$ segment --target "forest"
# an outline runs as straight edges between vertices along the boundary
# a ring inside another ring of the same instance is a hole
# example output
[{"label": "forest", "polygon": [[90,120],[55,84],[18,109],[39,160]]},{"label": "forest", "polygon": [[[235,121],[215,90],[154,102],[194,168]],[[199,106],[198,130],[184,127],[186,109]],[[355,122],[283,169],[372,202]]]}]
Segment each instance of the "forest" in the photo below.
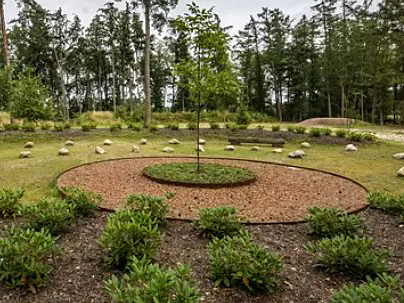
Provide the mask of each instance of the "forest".
[{"label": "forest", "polygon": [[87,111],[112,111],[118,114],[127,114],[141,109],[146,126],[150,125],[151,112],[172,111],[196,111],[199,100],[204,111],[235,111],[242,106],[253,112],[264,113],[280,121],[299,121],[314,117],[344,117],[355,118],[374,123],[404,123],[404,6],[402,0],[382,0],[379,4],[369,0],[313,0],[311,14],[296,21],[277,8],[263,7],[261,11],[251,12],[250,21],[233,36],[229,27],[224,26],[213,8],[202,8],[203,2],[189,4],[187,14],[175,17],[169,12],[178,4],[178,0],[141,0],[108,2],[99,9],[88,26],[83,26],[79,15],[70,20],[62,10],[51,11],[34,0],[18,0],[19,15],[7,24],[3,21],[6,14],[4,2],[0,0],[2,24],[0,67],[0,111],[9,111],[14,118],[25,118],[32,121],[43,119],[69,119]]}]

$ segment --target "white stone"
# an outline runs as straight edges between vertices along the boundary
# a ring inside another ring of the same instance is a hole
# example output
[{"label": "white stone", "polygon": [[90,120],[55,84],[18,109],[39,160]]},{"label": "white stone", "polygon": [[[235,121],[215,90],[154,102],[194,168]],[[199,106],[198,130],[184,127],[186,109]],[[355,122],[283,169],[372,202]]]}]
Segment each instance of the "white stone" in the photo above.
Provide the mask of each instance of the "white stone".
[{"label": "white stone", "polygon": [[31,152],[29,151],[22,151],[19,156],[19,158],[30,158],[31,156]]},{"label": "white stone", "polygon": [[27,142],[26,144],[25,142],[24,148],[33,148],[34,146],[34,142]]},{"label": "white stone", "polygon": [[356,146],[353,144],[349,144],[345,147],[345,151],[350,152],[356,152],[358,150]]},{"label": "white stone", "polygon": [[225,147],[225,151],[234,151],[235,149],[236,148],[232,145],[228,145]]},{"label": "white stone", "polygon": [[198,147],[194,150],[198,151],[199,149],[199,152],[205,152],[205,150],[203,146],[202,145],[198,145]]},{"label": "white stone", "polygon": [[170,147],[167,147],[163,149],[163,152],[168,153],[173,153],[174,151],[174,149]]},{"label": "white stone", "polygon": [[305,152],[300,150],[297,150],[288,154],[289,158],[300,159],[301,159],[305,156]]},{"label": "white stone", "polygon": [[256,146],[255,146],[251,148],[251,151],[260,151],[260,147]]},{"label": "white stone", "polygon": [[397,175],[400,177],[404,177],[404,167],[403,167],[398,171]]},{"label": "white stone", "polygon": [[303,142],[299,145],[303,148],[309,148],[312,146],[307,142]]},{"label": "white stone", "polygon": [[393,159],[404,160],[404,153],[400,153],[396,154],[393,156],[395,158]]},{"label": "white stone", "polygon": [[277,149],[273,149],[272,152],[275,153],[282,153],[283,151],[283,149],[281,148],[275,148]]},{"label": "white stone", "polygon": [[174,145],[180,144],[180,141],[176,139],[171,139],[169,142],[169,144],[176,144]]},{"label": "white stone", "polygon": [[106,139],[103,144],[104,145],[105,145],[109,146],[113,144],[113,142],[111,140],[107,139]]},{"label": "white stone", "polygon": [[63,149],[60,149],[58,154],[61,156],[64,156],[69,155],[69,150],[65,148],[61,148]]},{"label": "white stone", "polygon": [[139,144],[146,145],[147,144],[147,140],[144,138],[142,138],[139,142]]},{"label": "white stone", "polygon": [[66,147],[67,146],[71,146],[74,145],[74,142],[69,140],[65,142]]},{"label": "white stone", "polygon": [[102,148],[98,146],[95,148],[95,153],[98,154],[104,154],[105,152],[106,151]]},{"label": "white stone", "polygon": [[140,147],[136,145],[133,145],[132,148],[132,152],[137,153],[141,152],[140,151]]},{"label": "white stone", "polygon": [[203,145],[207,143],[206,142],[204,139],[199,139],[199,144]]}]

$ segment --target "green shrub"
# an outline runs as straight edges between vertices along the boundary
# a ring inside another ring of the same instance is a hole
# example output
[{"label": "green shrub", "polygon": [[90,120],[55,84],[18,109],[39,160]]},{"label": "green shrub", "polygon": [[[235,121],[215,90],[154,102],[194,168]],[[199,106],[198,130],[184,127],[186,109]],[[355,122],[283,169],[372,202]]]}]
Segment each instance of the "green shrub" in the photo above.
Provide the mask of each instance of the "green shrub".
[{"label": "green shrub", "polygon": [[320,137],[322,133],[321,129],[319,128],[311,128],[310,131],[310,136],[315,137]]},{"label": "green shrub", "polygon": [[80,216],[85,217],[92,216],[99,207],[98,205],[103,201],[101,195],[86,191],[80,188],[69,187],[67,188],[62,188],[64,195],[64,199],[70,206],[75,216]]},{"label": "green shrub", "polygon": [[197,123],[191,122],[187,124],[187,128],[190,130],[194,130],[197,129]]},{"label": "green shrub", "polygon": [[298,134],[305,134],[306,130],[306,127],[300,126],[296,127],[295,127],[294,131]]},{"label": "green shrub", "polygon": [[54,126],[53,125],[55,131],[58,132],[63,132],[64,130],[64,124],[60,123],[55,123]]},{"label": "green shrub", "polygon": [[288,132],[295,132],[296,127],[294,126],[288,126],[287,128]]},{"label": "green shrub", "polygon": [[369,238],[351,237],[343,235],[339,235],[332,238],[325,238],[317,242],[310,243],[307,247],[317,258],[317,265],[328,272],[335,273],[346,273],[358,277],[363,278],[368,275],[373,277],[379,274],[387,271],[387,258],[390,254],[390,252],[385,250],[375,250],[373,246],[373,240]]},{"label": "green shrub", "polygon": [[52,124],[45,122],[40,125],[41,130],[50,130],[52,128]]},{"label": "green shrub", "polygon": [[199,210],[199,217],[195,224],[198,229],[205,235],[212,237],[217,237],[221,238],[225,236],[231,236],[235,235],[240,234],[240,231],[244,229],[241,223],[241,219],[237,215],[237,211],[235,208],[225,207],[218,208],[203,208]]},{"label": "green shrub", "polygon": [[122,130],[122,125],[120,123],[116,123],[116,124],[109,125],[111,126],[109,127],[111,132],[114,132]]},{"label": "green shrub", "polygon": [[322,128],[321,130],[321,134],[324,136],[331,136],[332,132],[332,130],[328,128]]},{"label": "green shrub", "polygon": [[156,221],[159,225],[166,223],[166,216],[169,209],[167,204],[165,203],[163,198],[155,196],[139,195],[128,195],[126,201],[128,206],[135,209],[139,211],[149,212],[151,214],[151,218]]},{"label": "green shrub", "polygon": [[161,241],[161,236],[158,227],[158,223],[156,219],[152,219],[151,213],[129,209],[124,209],[110,216],[108,223],[101,237],[101,244],[107,251],[107,260],[109,264],[119,268],[124,268],[132,256],[140,258],[153,259],[156,253],[158,247]]},{"label": "green shrub", "polygon": [[81,125],[82,131],[87,132],[93,129],[96,129],[97,125],[95,123],[91,122],[87,123],[85,123]]},{"label": "green shrub", "polygon": [[0,280],[5,282],[9,287],[26,287],[31,291],[35,293],[37,288],[44,285],[48,278],[52,270],[47,261],[50,257],[53,257],[59,253],[59,248],[56,244],[55,239],[45,230],[36,231],[32,229],[24,229],[11,225],[5,229],[4,235],[0,239]]},{"label": "green shrub", "polygon": [[210,125],[210,129],[220,129],[220,124],[215,122],[211,122]]},{"label": "green shrub", "polygon": [[281,128],[280,127],[279,125],[273,125],[271,128],[273,132],[279,132]]},{"label": "green shrub", "polygon": [[386,192],[371,192],[368,197],[368,201],[371,208],[380,209],[392,215],[404,216],[404,195],[396,195]]},{"label": "green shrub", "polygon": [[262,125],[258,125],[257,127],[257,131],[258,130],[262,131],[266,128]]},{"label": "green shrub", "polygon": [[157,132],[158,130],[158,126],[156,125],[150,125],[149,130],[151,132]]},{"label": "green shrub", "polygon": [[235,128],[235,124],[233,123],[226,123],[225,126],[226,129],[231,129]]},{"label": "green shrub", "polygon": [[130,129],[134,131],[140,131],[142,130],[142,126],[140,124],[134,123],[129,123],[128,125],[128,129]]},{"label": "green shrub", "polygon": [[246,105],[243,104],[239,106],[237,111],[236,114],[236,121],[237,125],[246,125],[248,126],[251,122],[251,117],[249,113]]},{"label": "green shrub", "polygon": [[168,129],[175,130],[179,130],[179,124],[175,123],[170,123],[166,125],[165,128]]},{"label": "green shrub", "polygon": [[21,128],[20,127],[18,124],[12,123],[14,124],[3,124],[4,129],[7,131],[17,131]]},{"label": "green shrub", "polygon": [[404,302],[404,290],[402,286],[402,281],[400,276],[390,276],[384,273],[373,280],[367,276],[367,281],[358,286],[351,284],[346,285],[339,291],[334,293],[331,298],[330,303],[393,303]]},{"label": "green shrub", "polygon": [[309,228],[309,232],[314,235],[321,237],[330,237],[343,234],[346,235],[351,235],[360,230],[364,228],[364,224],[362,219],[355,215],[347,215],[335,209],[329,208],[319,208],[315,207],[309,209],[309,215],[306,219]]},{"label": "green shrub", "polygon": [[352,141],[356,142],[360,142],[364,141],[363,134],[359,133],[351,132],[349,134],[348,132],[347,138]]},{"label": "green shrub", "polygon": [[183,265],[177,265],[175,270],[163,268],[156,264],[152,264],[144,260],[139,260],[133,257],[128,267],[129,273],[124,275],[119,279],[114,275],[106,283],[106,289],[113,301],[119,303],[123,302],[128,303],[185,303],[200,303],[200,292],[196,285],[190,279],[190,271],[189,266]]},{"label": "green shrub", "polygon": [[336,132],[336,136],[340,138],[346,138],[348,133],[346,132],[348,131],[342,130],[337,130]]},{"label": "green shrub", "polygon": [[36,205],[32,206],[27,209],[28,217],[28,226],[33,229],[38,231],[44,228],[49,231],[53,235],[57,235],[67,231],[72,223],[74,218],[74,213],[71,206],[65,201],[54,198],[42,198]]},{"label": "green shrub", "polygon": [[25,132],[35,132],[36,128],[35,124],[31,123],[24,123],[23,125],[22,123],[21,129]]},{"label": "green shrub", "polygon": [[69,122],[64,122],[63,124],[63,128],[66,129],[71,129],[71,126]]},{"label": "green shrub", "polygon": [[369,133],[363,133],[362,136],[364,141],[375,141],[376,139],[376,138],[373,134]]},{"label": "green shrub", "polygon": [[236,125],[237,130],[247,130],[248,129],[248,125]]},{"label": "green shrub", "polygon": [[254,243],[246,230],[241,235],[234,237],[227,236],[221,239],[215,237],[209,244],[209,266],[211,274],[216,286],[223,284],[227,287],[238,285],[242,285],[251,291],[260,291],[273,292],[279,284],[278,274],[282,269],[282,262],[280,258],[273,253],[268,251],[260,245]]},{"label": "green shrub", "polygon": [[14,216],[18,214],[21,210],[22,206],[20,203],[20,201],[24,194],[24,189],[20,188],[14,189],[8,189],[4,188],[0,190],[0,215],[4,218]]}]

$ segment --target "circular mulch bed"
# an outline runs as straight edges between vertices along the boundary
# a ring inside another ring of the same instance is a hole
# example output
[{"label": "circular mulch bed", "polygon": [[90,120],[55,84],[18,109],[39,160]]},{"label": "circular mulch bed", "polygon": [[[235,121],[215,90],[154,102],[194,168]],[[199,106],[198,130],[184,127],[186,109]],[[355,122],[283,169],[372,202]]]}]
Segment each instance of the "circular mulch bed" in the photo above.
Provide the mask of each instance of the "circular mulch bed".
[{"label": "circular mulch bed", "polygon": [[104,201],[101,206],[106,209],[115,210],[124,205],[125,196],[132,194],[140,194],[164,196],[169,192],[175,193],[174,198],[166,201],[170,207],[169,217],[175,219],[195,219],[200,208],[209,207],[216,207],[224,205],[237,208],[240,215],[244,217],[246,222],[253,223],[262,223],[301,222],[307,214],[308,207],[333,207],[349,212],[357,211],[367,206],[366,200],[367,192],[365,188],[355,182],[343,177],[319,171],[259,161],[211,158],[203,158],[203,163],[216,163],[226,165],[234,165],[249,169],[256,174],[257,179],[255,183],[229,188],[200,188],[162,184],[154,182],[143,175],[142,170],[147,166],[160,163],[183,162],[195,161],[194,158],[179,157],[165,158],[152,158],[137,158],[112,160],[92,163],[74,168],[65,172],[58,178],[57,183],[58,188],[69,186],[79,186],[102,194]]}]

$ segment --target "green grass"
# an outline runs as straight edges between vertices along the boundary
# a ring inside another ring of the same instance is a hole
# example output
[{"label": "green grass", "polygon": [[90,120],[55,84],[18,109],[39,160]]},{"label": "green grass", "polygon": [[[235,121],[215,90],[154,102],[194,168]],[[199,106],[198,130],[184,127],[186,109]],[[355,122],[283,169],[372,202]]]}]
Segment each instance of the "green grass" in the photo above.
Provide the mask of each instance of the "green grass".
[{"label": "green grass", "polygon": [[[36,134],[24,133],[16,135],[0,135],[0,181],[1,187],[24,187],[26,190],[23,202],[28,203],[35,202],[44,195],[52,192],[52,185],[56,177],[62,172],[71,167],[86,163],[102,160],[126,157],[153,156],[168,156],[162,152],[163,148],[169,146],[168,142],[170,138],[154,135],[147,132],[131,132],[124,131],[112,134],[108,131],[89,133],[84,136],[75,138],[61,137],[60,133],[44,134]],[[283,154],[276,154],[271,152],[272,148],[267,146],[256,152],[251,153],[249,145],[237,146],[235,151],[230,154],[222,149],[229,143],[225,139],[207,137],[206,151],[202,156],[215,157],[229,157],[262,160],[320,169],[349,177],[359,182],[372,191],[379,190],[400,194],[404,194],[404,179],[396,177],[396,172],[404,163],[391,157],[396,153],[404,151],[404,145],[396,143],[384,143],[359,146],[359,151],[355,153],[346,153],[342,145],[313,145],[303,160],[289,159],[287,156],[289,152],[300,148],[299,142],[289,142],[285,145]],[[194,138],[179,138],[182,144],[174,147],[174,156],[196,156]],[[29,159],[18,159],[18,155],[23,149],[24,143],[31,140],[35,141],[35,146],[31,151],[33,157]],[[57,155],[60,148],[64,147],[64,142],[70,139],[75,142],[75,146],[69,146],[70,156],[62,157]],[[96,155],[93,150],[97,145],[102,146],[103,141],[108,138],[114,142],[113,146],[103,146],[107,153],[103,155]],[[132,145],[137,143],[142,136],[148,139],[148,144],[141,147],[140,153],[136,154],[131,152]]]},{"label": "green grass", "polygon": [[164,164],[158,164],[147,167],[144,169],[144,173],[152,178],[164,181],[185,183],[192,184],[215,185],[238,183],[248,181],[255,179],[255,174],[247,169],[239,167],[208,163],[201,163],[199,173],[197,170],[197,163],[166,163]]}]

